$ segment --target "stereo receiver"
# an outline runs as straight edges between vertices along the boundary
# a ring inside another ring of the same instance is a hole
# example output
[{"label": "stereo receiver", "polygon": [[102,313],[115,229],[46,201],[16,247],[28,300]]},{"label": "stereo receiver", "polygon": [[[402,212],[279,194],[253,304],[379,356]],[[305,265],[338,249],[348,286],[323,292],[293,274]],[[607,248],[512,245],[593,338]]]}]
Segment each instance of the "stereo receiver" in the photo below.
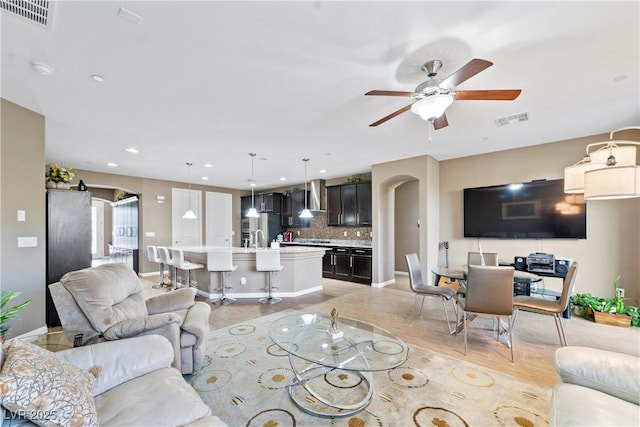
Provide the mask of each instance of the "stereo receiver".
[{"label": "stereo receiver", "polygon": [[553,254],[541,253],[531,253],[527,258],[527,271],[534,273],[538,272],[540,273],[555,274],[555,258]]}]

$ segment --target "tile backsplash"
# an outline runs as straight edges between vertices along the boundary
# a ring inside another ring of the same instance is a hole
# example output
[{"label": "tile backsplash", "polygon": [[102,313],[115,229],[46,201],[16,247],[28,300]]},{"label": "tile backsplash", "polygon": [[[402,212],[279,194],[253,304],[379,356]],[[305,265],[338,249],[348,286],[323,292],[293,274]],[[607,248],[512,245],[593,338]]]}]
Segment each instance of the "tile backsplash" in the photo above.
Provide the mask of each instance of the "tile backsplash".
[{"label": "tile backsplash", "polygon": [[294,237],[313,239],[346,240],[353,240],[372,241],[371,234],[372,228],[368,227],[352,226],[348,227],[332,226],[327,226],[327,213],[323,211],[315,211],[311,213],[315,216],[310,220],[310,227],[306,228],[296,228],[292,227],[287,230],[294,232]]}]

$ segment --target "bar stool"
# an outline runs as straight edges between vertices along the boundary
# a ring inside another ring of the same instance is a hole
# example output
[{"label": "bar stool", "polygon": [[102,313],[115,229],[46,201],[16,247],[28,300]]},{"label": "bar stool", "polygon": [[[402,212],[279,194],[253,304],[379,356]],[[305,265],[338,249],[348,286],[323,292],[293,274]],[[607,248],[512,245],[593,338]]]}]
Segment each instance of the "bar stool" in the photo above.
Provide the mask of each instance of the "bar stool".
[{"label": "bar stool", "polygon": [[157,248],[158,254],[160,259],[163,264],[168,266],[172,269],[171,283],[166,286],[168,286],[171,284],[175,287],[177,280],[177,269],[173,265],[169,250],[167,247],[158,246]]},{"label": "bar stool", "polygon": [[226,287],[226,278],[229,273],[235,271],[238,267],[237,265],[233,265],[232,252],[229,250],[220,250],[216,251],[207,252],[207,268],[211,273],[212,277],[214,272],[220,273],[221,283],[218,289],[222,293],[219,299],[212,301],[213,304],[218,305],[227,305],[235,303],[237,300],[226,296],[226,289],[232,289],[232,287]]},{"label": "bar stool", "polygon": [[165,268],[164,264],[160,258],[157,250],[156,246],[150,245],[146,246],[148,261],[159,264],[159,270],[160,282],[157,284],[152,286],[154,289],[161,288],[169,285],[164,282],[164,268]]},{"label": "bar stool", "polygon": [[274,297],[271,290],[279,288],[272,286],[272,273],[281,271],[283,267],[280,263],[280,250],[265,249],[267,250],[256,250],[256,271],[268,271],[268,296],[259,300],[260,304],[275,304],[281,302],[281,298]]},{"label": "bar stool", "polygon": [[[174,268],[182,270],[185,272],[185,284],[187,287],[191,287],[190,275],[190,271],[193,270],[204,268],[204,265],[196,263],[191,262],[184,259],[184,253],[182,249],[170,249],[171,257]],[[174,283],[174,289],[178,289],[177,283]]]}]

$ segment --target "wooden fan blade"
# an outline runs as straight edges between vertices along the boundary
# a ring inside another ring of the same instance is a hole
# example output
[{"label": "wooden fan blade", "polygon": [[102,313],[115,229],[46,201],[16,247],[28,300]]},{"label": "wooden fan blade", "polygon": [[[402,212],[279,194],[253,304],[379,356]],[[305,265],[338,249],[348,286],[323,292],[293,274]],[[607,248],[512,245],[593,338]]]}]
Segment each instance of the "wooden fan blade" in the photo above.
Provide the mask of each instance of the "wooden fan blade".
[{"label": "wooden fan blade", "polygon": [[364,94],[367,95],[390,96],[410,97],[413,93],[414,92],[397,91],[377,90],[373,90],[366,93]]},{"label": "wooden fan blade", "polygon": [[481,59],[474,58],[443,81],[440,86],[452,89],[480,72],[493,65],[492,62]]},{"label": "wooden fan blade", "polygon": [[442,114],[442,115],[434,120],[433,121],[433,125],[435,130],[438,130],[447,126],[448,126],[448,121],[445,113]]},{"label": "wooden fan blade", "polygon": [[374,127],[379,125],[403,113],[407,111],[411,108],[411,104],[410,104],[392,113],[373,123],[368,126],[373,127]]},{"label": "wooden fan blade", "polygon": [[522,90],[516,89],[509,90],[469,90],[457,91],[455,94],[455,100],[494,100],[511,101],[516,99],[520,94]]}]

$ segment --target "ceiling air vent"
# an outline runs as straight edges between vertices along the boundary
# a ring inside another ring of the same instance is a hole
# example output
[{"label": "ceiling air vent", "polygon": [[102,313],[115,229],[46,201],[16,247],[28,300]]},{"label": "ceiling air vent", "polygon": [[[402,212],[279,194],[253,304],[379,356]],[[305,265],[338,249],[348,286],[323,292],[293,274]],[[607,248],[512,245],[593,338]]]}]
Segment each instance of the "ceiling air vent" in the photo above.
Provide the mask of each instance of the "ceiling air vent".
[{"label": "ceiling air vent", "polygon": [[495,119],[495,122],[498,127],[514,124],[521,122],[528,121],[529,119],[529,114],[525,112],[526,113],[521,113],[501,118]]},{"label": "ceiling air vent", "polygon": [[0,8],[13,14],[24,18],[32,22],[40,25],[44,27],[50,28],[51,12],[53,1],[45,0],[0,0]]}]

